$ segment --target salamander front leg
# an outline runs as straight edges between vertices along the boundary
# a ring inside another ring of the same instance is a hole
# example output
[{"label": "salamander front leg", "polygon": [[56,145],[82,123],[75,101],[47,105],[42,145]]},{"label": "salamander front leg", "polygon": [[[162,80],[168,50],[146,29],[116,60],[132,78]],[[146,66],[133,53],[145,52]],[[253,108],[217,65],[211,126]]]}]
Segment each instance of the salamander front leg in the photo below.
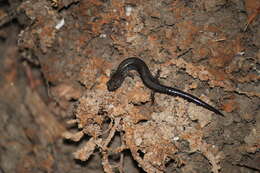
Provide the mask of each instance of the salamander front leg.
[{"label": "salamander front leg", "polygon": [[[155,93],[157,93],[153,90],[152,89],[150,97],[151,101],[151,105],[154,105],[155,101]],[[160,76],[161,70],[159,70],[161,69],[157,70],[155,77],[156,80],[159,84],[159,80],[158,80]]]}]

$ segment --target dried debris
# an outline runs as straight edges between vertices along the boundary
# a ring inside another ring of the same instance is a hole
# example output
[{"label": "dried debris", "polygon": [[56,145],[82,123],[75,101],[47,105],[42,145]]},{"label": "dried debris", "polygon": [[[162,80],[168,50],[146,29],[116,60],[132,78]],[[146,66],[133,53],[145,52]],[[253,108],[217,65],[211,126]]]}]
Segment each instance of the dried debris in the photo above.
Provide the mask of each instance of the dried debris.
[{"label": "dried debris", "polygon": [[[77,142],[83,137],[83,133],[91,138],[74,154],[75,158],[85,161],[97,148],[104,157],[125,150],[130,150],[133,157],[146,172],[164,172],[166,169],[166,164],[172,159],[174,160],[178,158],[178,152],[185,152],[179,149],[181,145],[180,141],[184,140],[188,142],[190,150],[184,151],[188,153],[201,152],[209,160],[212,165],[212,170],[217,173],[220,168],[219,163],[224,157],[223,153],[218,150],[216,146],[206,143],[203,139],[203,127],[210,122],[211,118],[206,121],[205,116],[211,117],[211,112],[195,106],[183,107],[187,103],[179,98],[174,98],[163,95],[157,96],[163,100],[167,97],[168,102],[156,100],[161,111],[155,112],[151,110],[149,94],[148,89],[144,87],[139,77],[134,77],[134,84],[129,78],[117,92],[108,92],[106,89],[106,82],[108,78],[104,73],[94,80],[98,83],[93,87],[87,89],[79,100],[79,104],[76,110],[76,120],[80,131],[73,134],[67,132],[63,135],[67,138]],[[116,133],[122,133],[121,139],[124,145],[114,149],[109,146],[113,139]],[[92,76],[98,75],[93,73],[87,77],[85,74],[81,82],[87,85]],[[94,72],[87,66],[81,70],[84,74]],[[111,123],[108,128],[104,130],[107,120]],[[91,65],[96,59],[89,59]],[[200,127],[197,123],[193,123],[194,120],[198,120]],[[107,71],[104,65],[101,71]],[[113,166],[105,165],[109,168]],[[203,111],[194,111],[198,109]],[[107,133],[110,135],[103,135]]]},{"label": "dried debris", "polygon": [[[53,1],[55,7],[62,9],[70,4],[80,3],[62,12],[50,6],[48,1],[26,2],[21,6],[29,17],[35,22],[32,27],[26,28],[20,35],[19,43],[20,49],[24,51],[25,58],[34,63],[33,57],[37,56],[45,78],[53,85],[51,89],[58,102],[65,101],[68,105],[71,99],[77,100],[78,104],[74,111],[75,118],[69,121],[77,124],[77,131],[64,133],[65,138],[77,142],[81,141],[85,137],[89,138],[74,154],[75,158],[84,161],[88,160],[97,150],[102,156],[102,164],[105,172],[112,172],[116,169],[121,170],[120,165],[111,165],[110,156],[128,150],[141,168],[147,172],[165,172],[170,161],[179,162],[180,168],[186,166],[181,154],[200,153],[211,163],[211,172],[218,173],[221,169],[221,161],[225,160],[226,156],[222,149],[226,141],[221,141],[218,147],[215,143],[220,135],[214,136],[214,142],[208,141],[204,137],[209,133],[206,129],[213,133],[223,128],[222,122],[229,119],[230,123],[240,120],[235,119],[239,110],[230,104],[238,102],[235,100],[225,101],[223,107],[227,112],[228,116],[223,119],[213,117],[212,113],[182,99],[160,94],[156,95],[155,105],[151,105],[150,92],[135,74],[132,78],[127,78],[122,87],[115,92],[108,92],[106,86],[111,71],[124,57],[139,56],[145,60],[153,70],[160,69],[164,72],[161,77],[166,84],[173,85],[173,81],[183,89],[187,91],[191,89],[203,89],[197,95],[212,104],[213,100],[220,106],[225,97],[233,99],[229,96],[235,94],[253,98],[259,103],[259,86],[253,82],[259,82],[259,64],[256,54],[248,56],[247,52],[251,48],[242,41],[247,36],[241,34],[237,28],[238,19],[231,15],[225,16],[219,11],[228,1],[202,1],[196,5],[191,4],[197,2],[170,1],[131,1],[127,2],[116,0],[106,2],[95,0],[88,1],[70,1],[63,6],[61,1]],[[259,148],[259,141],[254,137],[257,131],[252,128],[249,136],[244,136],[245,146],[239,151],[248,152],[256,152]],[[113,147],[114,139],[119,133],[121,142],[116,143],[117,147]],[[208,128],[213,121],[219,121],[216,127]],[[212,96],[207,96],[211,87],[214,92]],[[63,20],[65,21],[61,27],[57,27]],[[211,14],[211,19],[208,13],[203,13],[203,9]],[[172,73],[178,71],[184,74]],[[75,88],[81,88],[79,93]],[[254,108],[253,112],[260,108]],[[221,91],[213,90],[217,88]]]}]

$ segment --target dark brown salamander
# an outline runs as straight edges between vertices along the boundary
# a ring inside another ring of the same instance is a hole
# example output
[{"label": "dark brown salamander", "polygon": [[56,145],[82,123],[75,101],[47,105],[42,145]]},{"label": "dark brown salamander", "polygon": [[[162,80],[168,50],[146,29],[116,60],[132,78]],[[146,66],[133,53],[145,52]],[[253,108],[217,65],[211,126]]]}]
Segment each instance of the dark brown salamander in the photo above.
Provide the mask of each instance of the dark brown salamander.
[{"label": "dark brown salamander", "polygon": [[158,92],[174,96],[178,96],[183,98],[200,106],[201,106],[222,116],[224,116],[220,111],[208,104],[196,97],[190,94],[174,88],[166,86],[160,84],[157,79],[153,77],[149,69],[145,63],[145,62],[140,59],[136,57],[132,57],[126,59],[120,63],[115,73],[111,76],[109,81],[107,83],[107,89],[110,91],[114,91],[118,89],[120,87],[128,73],[129,70],[136,70],[139,74],[144,84],[149,88],[155,91],[156,92]]}]

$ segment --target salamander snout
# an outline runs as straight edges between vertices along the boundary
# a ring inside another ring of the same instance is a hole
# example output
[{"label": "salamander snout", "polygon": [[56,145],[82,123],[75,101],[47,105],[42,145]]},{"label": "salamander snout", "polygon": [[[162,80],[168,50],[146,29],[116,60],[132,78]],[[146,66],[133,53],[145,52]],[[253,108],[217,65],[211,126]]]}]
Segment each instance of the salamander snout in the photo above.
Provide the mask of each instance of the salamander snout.
[{"label": "salamander snout", "polygon": [[121,85],[123,83],[123,79],[121,78],[116,78],[112,76],[108,82],[106,83],[108,91],[114,91],[118,89]]}]

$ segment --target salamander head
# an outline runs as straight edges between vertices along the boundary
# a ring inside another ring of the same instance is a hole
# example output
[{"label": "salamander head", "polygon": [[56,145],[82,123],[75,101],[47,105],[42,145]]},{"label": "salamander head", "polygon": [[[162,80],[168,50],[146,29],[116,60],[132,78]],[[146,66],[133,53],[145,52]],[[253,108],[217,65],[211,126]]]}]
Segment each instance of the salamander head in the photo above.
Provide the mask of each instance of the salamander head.
[{"label": "salamander head", "polygon": [[107,87],[108,91],[114,91],[118,89],[122,84],[124,80],[124,77],[118,73],[114,73],[111,77],[110,79],[107,83]]}]

